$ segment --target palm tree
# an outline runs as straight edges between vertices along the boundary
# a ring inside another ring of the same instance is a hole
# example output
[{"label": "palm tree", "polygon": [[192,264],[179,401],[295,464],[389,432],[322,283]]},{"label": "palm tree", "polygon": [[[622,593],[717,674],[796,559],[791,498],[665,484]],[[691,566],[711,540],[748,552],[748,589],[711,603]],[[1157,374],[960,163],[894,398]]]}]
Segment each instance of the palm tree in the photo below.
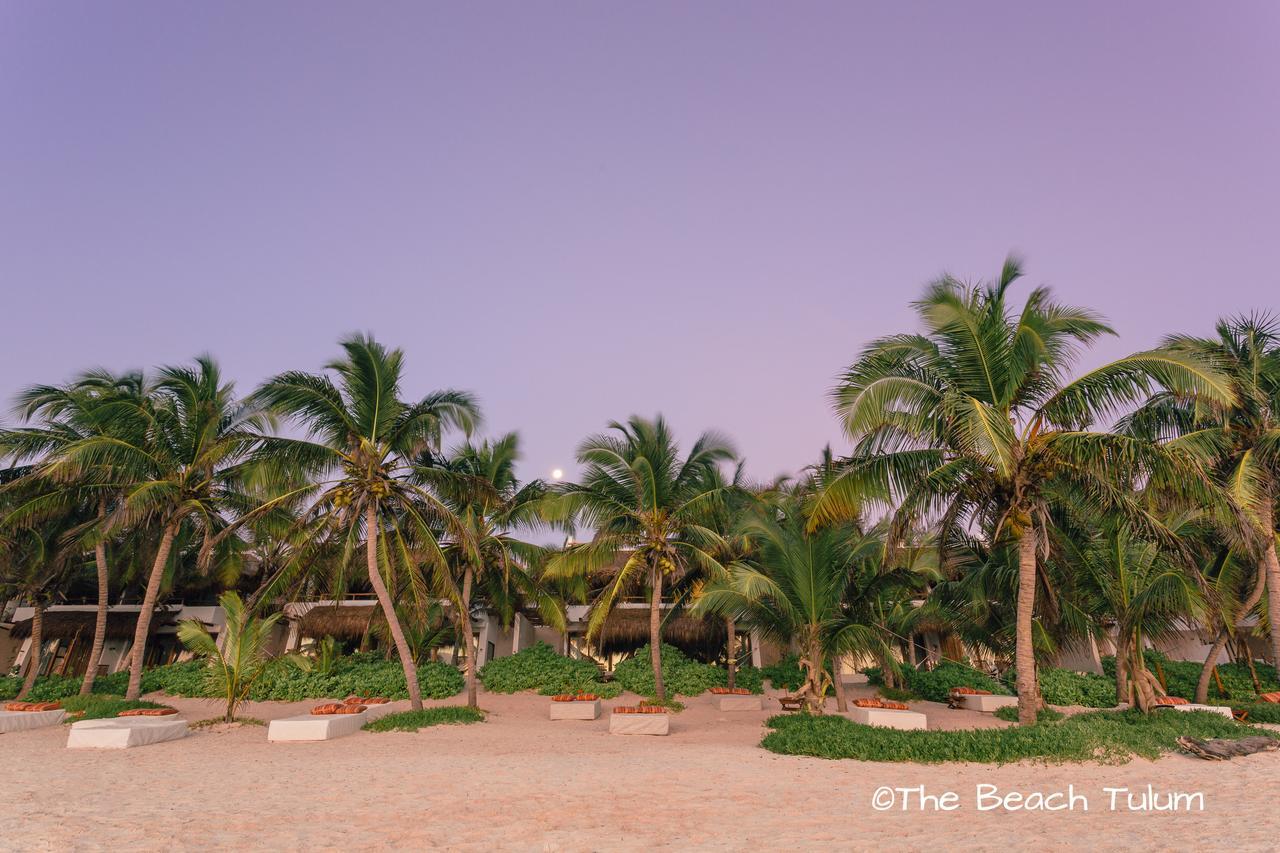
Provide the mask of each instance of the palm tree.
[{"label": "palm tree", "polygon": [[[110,437],[112,425],[128,424],[130,420],[112,417],[117,408],[137,408],[150,391],[141,373],[129,373],[117,376],[101,371],[91,371],[67,386],[34,386],[19,394],[16,410],[29,426],[0,433],[0,451],[11,456],[15,462],[53,462],[71,443],[95,436]],[[69,491],[83,493],[79,496],[96,504],[96,522],[85,532],[93,548],[97,579],[97,604],[93,638],[79,695],[91,693],[105,641],[111,578],[107,554],[107,538],[103,529],[109,513],[117,504],[121,493],[110,470],[87,471],[85,481],[71,484]]]},{"label": "palm tree", "polygon": [[902,572],[885,572],[873,557],[883,544],[863,535],[854,522],[843,521],[812,528],[806,511],[807,499],[799,494],[778,496],[766,510],[749,515],[741,530],[757,542],[756,565],[736,564],[723,580],[706,588],[693,607],[694,613],[741,613],[764,636],[783,646],[796,644],[805,678],[801,691],[807,712],[821,715],[827,690],[832,684],[827,665],[852,652],[867,652],[882,661],[891,659],[891,648],[882,626],[866,618],[877,608],[872,602],[903,581]]},{"label": "palm tree", "polygon": [[869,501],[894,505],[893,539],[923,517],[936,517],[943,546],[965,530],[978,528],[991,543],[1017,546],[1018,568],[1015,654],[1020,722],[1034,723],[1039,705],[1032,638],[1037,579],[1051,543],[1052,509],[1068,506],[1121,516],[1140,529],[1153,526],[1145,511],[1119,483],[1135,482],[1140,472],[1176,483],[1202,501],[1215,500],[1191,458],[1129,437],[1088,429],[1099,419],[1142,398],[1159,385],[1180,399],[1232,402],[1235,396],[1223,375],[1191,352],[1167,349],[1137,353],[1105,365],[1069,382],[1067,375],[1080,350],[1112,330],[1093,312],[1054,303],[1047,288],[1033,289],[1020,312],[1012,312],[1006,292],[1021,275],[1020,263],[1010,258],[996,283],[971,288],[947,276],[931,285],[915,306],[926,332],[887,337],[871,343],[844,376],[834,394],[835,405],[855,446],[854,457],[820,495],[812,523],[843,517]]},{"label": "palm tree", "polygon": [[[77,515],[74,508],[54,507],[46,508],[39,517],[26,516],[20,525],[9,521],[0,527],[0,599],[16,598],[29,602],[33,609],[32,625],[26,673],[17,698],[24,699],[31,691],[40,672],[44,642],[43,619],[46,607],[65,587],[77,567],[77,553],[70,534],[85,521]],[[32,484],[27,479],[21,479],[5,493],[6,503],[28,503],[32,495],[25,493]]]},{"label": "palm tree", "polygon": [[[1271,316],[1256,315],[1219,320],[1212,338],[1177,335],[1166,338],[1163,345],[1171,351],[1209,362],[1225,373],[1233,394],[1228,400],[1188,401],[1169,393],[1155,395],[1126,421],[1125,429],[1135,435],[1167,441],[1167,446],[1193,449],[1211,460],[1236,505],[1244,509],[1246,534],[1256,559],[1256,596],[1251,593],[1220,632],[1234,633],[1236,625],[1251,613],[1265,587],[1271,623],[1272,658],[1280,668],[1280,631],[1275,627],[1280,613],[1280,560],[1277,556],[1275,507],[1280,495],[1280,321]],[[1212,667],[1223,646],[1216,644],[1206,667]]]},{"label": "palm tree", "polygon": [[[520,600],[532,601],[548,624],[563,631],[565,626],[563,609],[558,599],[537,580],[534,569],[545,559],[545,548],[513,537],[513,528],[538,524],[540,503],[546,496],[546,487],[539,479],[523,485],[516,478],[515,465],[520,453],[517,434],[511,432],[493,441],[463,444],[437,467],[424,459],[418,474],[426,482],[432,482],[460,522],[445,549],[451,573],[443,578],[461,618],[461,635],[466,643],[465,674],[469,706],[477,706],[476,653],[471,615],[477,585],[483,589],[483,599],[496,609],[505,626],[510,624]],[[461,584],[454,586],[452,578],[460,576]]]},{"label": "palm tree", "polygon": [[298,656],[271,656],[267,650],[275,625],[284,614],[275,613],[265,617],[255,616],[235,591],[228,591],[218,598],[226,617],[225,626],[219,639],[214,638],[199,619],[182,620],[178,627],[178,639],[192,652],[207,663],[206,680],[212,694],[226,697],[226,705],[223,720],[228,723],[234,722],[237,709],[249,696],[255,683],[274,668],[282,664],[305,665]]},{"label": "palm tree", "polygon": [[[1177,562],[1177,553],[1135,536],[1123,523],[1108,522],[1094,538],[1081,549],[1078,565],[1088,608],[1094,617],[1107,616],[1114,620],[1117,632],[1116,667],[1117,702],[1135,704],[1145,712],[1152,707],[1154,699],[1164,693],[1164,688],[1146,668],[1143,651],[1147,641],[1171,636],[1181,619],[1195,616],[1205,605],[1191,571]],[[1187,512],[1170,519],[1167,526],[1175,534],[1185,532],[1198,521],[1198,513]]]},{"label": "palm tree", "polygon": [[725,491],[709,471],[737,456],[729,441],[714,433],[702,433],[684,459],[665,421],[660,415],[651,421],[634,415],[624,424],[612,421],[609,432],[588,437],[579,447],[578,460],[585,468],[580,483],[563,484],[546,509],[552,520],[576,521],[595,530],[593,541],[571,545],[548,560],[546,573],[551,579],[594,575],[610,567],[618,566],[593,603],[588,624],[588,640],[597,637],[616,604],[627,592],[648,587],[650,648],[657,701],[666,701],[661,666],[661,611],[664,580],[680,578],[691,569],[722,571],[709,551],[719,537],[702,523],[704,516]]},{"label": "palm tree", "polygon": [[[350,554],[363,542],[368,579],[386,619],[403,668],[413,709],[422,709],[421,695],[411,652],[384,577],[403,571],[425,607],[427,594],[418,560],[441,569],[447,564],[438,531],[457,531],[457,519],[443,501],[414,481],[415,459],[425,451],[438,450],[444,430],[458,427],[469,433],[480,419],[477,406],[470,394],[452,390],[435,392],[411,403],[399,396],[404,364],[402,350],[389,350],[368,336],[353,335],[340,342],[345,355],[325,366],[336,376],[336,383],[329,375],[290,371],[270,378],[254,397],[307,431],[306,438],[273,436],[264,440],[257,461],[282,473],[304,471],[315,480],[309,491],[314,500],[308,513],[345,535],[345,553]],[[421,551],[410,553],[409,542]]]},{"label": "palm tree", "polygon": [[103,532],[144,528],[161,531],[150,567],[133,640],[127,698],[138,699],[150,625],[167,569],[171,566],[175,541],[185,528],[185,537],[202,536],[209,550],[235,522],[226,515],[242,488],[245,462],[267,423],[254,406],[236,400],[232,383],[224,383],[215,361],[203,355],[192,365],[161,368],[149,395],[113,402],[101,430],[75,440],[60,449],[45,470],[49,477],[71,484],[93,478],[95,472],[110,471],[112,487],[120,489],[117,505],[102,525]]}]

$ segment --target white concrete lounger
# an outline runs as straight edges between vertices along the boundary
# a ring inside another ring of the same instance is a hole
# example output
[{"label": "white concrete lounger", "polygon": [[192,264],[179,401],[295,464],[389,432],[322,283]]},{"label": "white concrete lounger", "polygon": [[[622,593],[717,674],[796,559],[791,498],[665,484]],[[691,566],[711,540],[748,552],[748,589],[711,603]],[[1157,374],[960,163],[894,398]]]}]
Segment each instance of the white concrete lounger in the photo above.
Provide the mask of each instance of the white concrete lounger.
[{"label": "white concrete lounger", "polygon": [[1018,701],[1016,696],[977,694],[967,694],[959,696],[959,704],[963,709],[968,710],[990,713],[1002,707],[1017,706]]},{"label": "white concrete lounger", "polygon": [[1222,715],[1230,719],[1235,719],[1231,708],[1227,706],[1212,706],[1204,704],[1193,704],[1165,705],[1156,705],[1157,708],[1169,709],[1186,712],[1197,711],[1202,711],[1214,713]]},{"label": "white concrete lounger", "polygon": [[131,717],[80,721],[72,725],[67,744],[67,748],[88,748],[121,749],[154,744],[184,738],[189,734],[187,721],[173,716],[158,717]]},{"label": "white concrete lounger", "polygon": [[56,725],[62,722],[66,714],[65,710],[58,710],[35,712],[14,712],[0,711],[0,734],[22,731]]},{"label": "white concrete lounger", "polygon": [[925,714],[915,711],[878,708],[865,708],[853,707],[847,712],[850,719],[861,724],[903,730],[927,730],[927,718]]},{"label": "white concrete lounger", "polygon": [[669,714],[625,714],[611,713],[609,730],[611,734],[632,735],[669,735]]},{"label": "white concrete lounger", "polygon": [[366,710],[358,714],[343,714],[321,715],[306,714],[269,721],[268,740],[274,742],[304,742],[329,740],[349,735],[358,731],[367,723],[391,713],[393,707],[389,704],[366,706]]},{"label": "white concrete lounger", "polygon": [[718,711],[726,712],[753,711],[763,711],[762,697],[757,695],[724,694],[717,696]]},{"label": "white concrete lounger", "polygon": [[593,701],[581,701],[559,702],[554,701],[550,702],[549,719],[554,720],[593,720],[598,719],[601,713],[601,704],[598,699]]}]

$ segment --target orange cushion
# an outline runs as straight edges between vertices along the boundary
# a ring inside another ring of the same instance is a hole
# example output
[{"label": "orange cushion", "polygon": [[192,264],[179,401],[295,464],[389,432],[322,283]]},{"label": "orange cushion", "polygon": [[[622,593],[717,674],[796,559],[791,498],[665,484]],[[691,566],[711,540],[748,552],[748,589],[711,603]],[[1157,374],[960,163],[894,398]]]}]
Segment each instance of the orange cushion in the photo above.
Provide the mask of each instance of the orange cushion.
[{"label": "orange cushion", "polygon": [[894,710],[909,710],[909,706],[903,703],[885,700],[880,703],[882,708]]},{"label": "orange cushion", "polygon": [[1269,703],[1280,704],[1280,691],[1276,691],[1262,694],[1258,697],[1261,701]]},{"label": "orange cushion", "polygon": [[1162,697],[1157,697],[1154,704],[1161,705],[1183,705],[1190,704],[1188,699],[1174,696],[1164,696]]},{"label": "orange cushion", "polygon": [[179,712],[172,708],[141,708],[125,710],[120,712],[115,716],[120,717],[129,717],[140,716],[153,717],[175,715]]},{"label": "orange cushion", "polygon": [[854,706],[862,708],[878,708],[883,707],[881,700],[873,698],[869,699],[864,698],[854,699]]}]

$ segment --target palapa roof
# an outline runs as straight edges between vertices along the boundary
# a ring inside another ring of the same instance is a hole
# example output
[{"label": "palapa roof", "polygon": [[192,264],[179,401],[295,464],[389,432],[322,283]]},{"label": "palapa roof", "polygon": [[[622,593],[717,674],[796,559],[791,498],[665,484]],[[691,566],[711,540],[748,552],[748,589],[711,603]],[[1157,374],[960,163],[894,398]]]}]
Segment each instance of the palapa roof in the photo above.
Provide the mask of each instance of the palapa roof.
[{"label": "palapa roof", "polygon": [[[91,641],[96,622],[96,610],[49,610],[44,613],[42,624],[42,634],[45,639],[71,640],[78,634]],[[138,611],[109,611],[107,616],[106,639],[133,639],[138,616]],[[32,618],[14,622],[10,634],[13,639],[25,639],[31,635]],[[153,633],[165,623],[165,619],[153,617],[148,630]]]},{"label": "palapa roof", "polygon": [[367,605],[321,605],[311,608],[300,619],[300,632],[302,636],[316,638],[331,636],[337,638],[358,639],[364,636],[372,628],[375,632],[386,625],[386,620],[375,601]]},{"label": "palapa roof", "polygon": [[[712,658],[724,650],[728,638],[724,620],[713,618],[697,618],[685,615],[671,617],[663,612],[662,638],[664,642],[679,648],[684,652]],[[606,620],[596,644],[600,652],[607,654],[632,652],[649,642],[650,611],[648,607],[625,607],[615,609]]]}]

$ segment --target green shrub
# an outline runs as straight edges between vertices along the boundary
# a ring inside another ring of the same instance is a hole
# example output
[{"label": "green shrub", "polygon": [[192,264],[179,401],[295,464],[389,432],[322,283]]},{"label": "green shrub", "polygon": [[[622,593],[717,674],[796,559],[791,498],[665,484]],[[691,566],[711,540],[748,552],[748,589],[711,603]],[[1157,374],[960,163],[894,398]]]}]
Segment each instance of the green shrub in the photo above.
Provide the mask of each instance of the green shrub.
[{"label": "green shrub", "polygon": [[[1117,703],[1114,677],[1088,673],[1080,673],[1060,668],[1043,668],[1039,672],[1041,694],[1046,702],[1053,705],[1101,708],[1114,708]],[[1006,675],[1006,683],[1010,683],[1014,676],[1012,669]]]},{"label": "green shrub", "polygon": [[544,641],[513,655],[492,660],[480,668],[478,675],[486,691],[509,694],[525,690],[535,690],[544,695],[580,692],[591,692],[606,698],[613,698],[620,694],[622,688],[618,684],[601,682],[599,668],[591,660],[575,659],[559,654]]},{"label": "green shrub", "polygon": [[[381,696],[393,699],[407,698],[408,693],[400,663],[377,654],[365,653],[345,657],[336,661],[329,672],[304,671],[283,667],[270,672],[255,683],[250,694],[251,701],[295,701],[320,698],[341,698],[351,694]],[[159,691],[169,695],[193,697],[209,697],[208,688],[204,676],[204,665],[197,660],[156,668],[143,674],[143,692]],[[424,698],[441,699],[455,695],[463,689],[465,679],[456,667],[437,662],[427,662],[418,667],[419,684]]]},{"label": "green shrub", "polygon": [[[711,688],[727,685],[727,671],[715,665],[696,663],[675,647],[663,643],[661,648],[664,685],[669,695],[697,696]],[[619,663],[615,669],[615,679],[624,689],[640,695],[654,696],[656,691],[648,644],[636,651],[633,656]],[[736,674],[736,686],[758,693],[764,689],[762,671],[752,667],[739,667]]]},{"label": "green shrub", "polygon": [[[71,676],[50,675],[38,678],[33,686],[32,691],[27,698],[31,701],[54,701],[78,695],[82,682],[82,676]],[[127,688],[128,672],[124,671],[96,678],[92,692],[98,694],[123,695]],[[0,678],[0,700],[9,700],[15,698],[20,690],[23,679],[16,677]]]},{"label": "green shrub", "polygon": [[1280,724],[1280,704],[1260,702],[1259,703],[1241,704],[1234,703],[1230,706],[1235,711],[1243,710],[1248,712],[1247,723],[1257,723]]},{"label": "green shrub", "polygon": [[414,732],[422,728],[444,724],[465,724],[482,722],[485,718],[484,712],[465,706],[450,706],[395,713],[367,723],[363,728],[368,731],[375,732],[401,731]]},{"label": "green shrub", "polygon": [[799,663],[798,655],[788,655],[760,670],[763,677],[769,679],[774,689],[784,690],[790,692],[799,689],[805,680],[805,674]]},{"label": "green shrub", "polygon": [[[1171,695],[1193,699],[1196,685],[1203,667],[1203,662],[1171,660],[1156,652],[1147,651],[1144,656],[1149,670],[1159,676],[1163,674],[1167,692]],[[1209,699],[1223,699],[1241,701],[1248,701],[1257,695],[1248,665],[1234,662],[1218,665],[1217,670],[1227,694],[1218,689],[1217,679],[1210,678],[1208,695]],[[1256,662],[1254,667],[1263,693],[1280,689],[1275,668]],[[1114,678],[1114,662],[1112,658],[1110,675]]]},{"label": "green shrub", "polygon": [[[955,661],[943,660],[933,670],[924,671],[906,667],[903,674],[907,689],[920,698],[936,702],[946,702],[952,688],[960,686],[986,690],[999,695],[1008,695],[1012,693],[1004,685],[976,670]],[[883,680],[878,667],[866,671],[872,684],[882,684]]]},{"label": "green shrub", "polygon": [[892,701],[903,702],[914,701],[920,699],[915,694],[908,690],[887,687],[882,685],[878,691],[881,696]]},{"label": "green shrub", "polygon": [[83,720],[115,718],[123,710],[165,708],[170,706],[144,700],[127,700],[120,696],[97,694],[91,694],[87,696],[72,696],[62,700],[63,707],[68,713],[67,723]]},{"label": "green shrub", "polygon": [[[996,709],[993,715],[999,719],[1010,722],[1018,722],[1018,708],[1015,706],[1005,706]],[[1037,722],[1051,722],[1062,720],[1065,716],[1064,714],[1051,708],[1041,708],[1037,715]]]},{"label": "green shrub", "polygon": [[775,753],[873,761],[933,763],[951,762],[1006,763],[1020,761],[1125,763],[1135,756],[1152,759],[1175,749],[1178,736],[1237,738],[1261,734],[1280,739],[1279,735],[1243,725],[1208,712],[1144,715],[1137,711],[1113,712],[1082,713],[1060,721],[997,729],[904,731],[860,725],[840,716],[778,715],[765,722],[772,730],[760,745]]}]

